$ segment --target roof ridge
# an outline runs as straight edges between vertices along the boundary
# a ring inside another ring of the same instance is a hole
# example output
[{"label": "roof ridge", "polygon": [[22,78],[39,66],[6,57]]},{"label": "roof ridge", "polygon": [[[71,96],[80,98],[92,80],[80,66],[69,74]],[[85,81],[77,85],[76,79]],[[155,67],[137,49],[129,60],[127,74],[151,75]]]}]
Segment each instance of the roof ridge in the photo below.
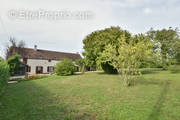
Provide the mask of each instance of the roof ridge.
[{"label": "roof ridge", "polygon": [[[40,51],[38,50],[42,51],[55,52],[60,53],[71,54],[78,55],[76,54],[81,55],[79,53],[75,53],[67,52],[63,52],[51,50],[39,49],[36,50]],[[30,48],[24,47],[24,49],[29,49],[34,50],[34,48]],[[17,46],[16,48],[18,48]]]}]

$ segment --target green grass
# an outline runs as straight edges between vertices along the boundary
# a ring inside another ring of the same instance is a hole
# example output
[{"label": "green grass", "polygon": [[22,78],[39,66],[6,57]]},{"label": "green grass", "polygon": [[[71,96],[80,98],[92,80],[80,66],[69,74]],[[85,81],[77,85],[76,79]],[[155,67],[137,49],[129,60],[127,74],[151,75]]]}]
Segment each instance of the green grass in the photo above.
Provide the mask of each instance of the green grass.
[{"label": "green grass", "polygon": [[65,76],[66,77],[56,76],[49,76],[48,78],[44,78],[35,80],[26,81],[22,81],[18,83],[10,84],[7,86],[5,93],[0,99],[0,120],[95,120],[93,119],[102,120],[180,120],[180,73],[173,73],[170,71],[163,71],[153,70],[155,71],[145,70],[143,75],[140,79],[136,81],[135,85],[130,87],[124,87],[121,80],[120,76],[116,75],[109,75],[102,73],[87,73],[83,75]]}]

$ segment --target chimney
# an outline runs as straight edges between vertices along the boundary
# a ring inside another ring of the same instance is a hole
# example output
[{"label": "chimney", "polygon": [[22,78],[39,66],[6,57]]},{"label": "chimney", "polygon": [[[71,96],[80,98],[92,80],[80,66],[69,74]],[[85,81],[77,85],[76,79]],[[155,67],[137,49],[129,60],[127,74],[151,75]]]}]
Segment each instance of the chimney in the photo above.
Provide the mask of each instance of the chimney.
[{"label": "chimney", "polygon": [[37,45],[34,45],[34,50],[37,51]]}]

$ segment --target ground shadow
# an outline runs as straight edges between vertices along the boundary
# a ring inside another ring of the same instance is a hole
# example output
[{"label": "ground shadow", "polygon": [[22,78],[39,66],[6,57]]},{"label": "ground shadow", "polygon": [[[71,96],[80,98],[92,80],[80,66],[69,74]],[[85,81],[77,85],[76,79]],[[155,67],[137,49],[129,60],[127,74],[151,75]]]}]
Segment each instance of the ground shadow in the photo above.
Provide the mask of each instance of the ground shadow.
[{"label": "ground shadow", "polygon": [[171,69],[171,73],[173,74],[177,74],[180,73],[180,68],[176,69]]},{"label": "ground shadow", "polygon": [[142,76],[140,77],[136,80],[135,81],[135,85],[157,85],[161,86],[164,82],[165,81],[160,81],[154,78],[153,77],[153,81],[152,79],[148,80],[143,78],[145,77]]},{"label": "ground shadow", "polygon": [[[160,68],[150,68],[148,69],[139,69],[139,71],[143,74],[157,74],[161,71],[163,70]],[[103,72],[97,72],[97,74],[104,75],[108,74],[109,75],[119,75],[116,73],[111,73],[113,74],[108,73],[101,71]]]},{"label": "ground shadow", "polygon": [[168,91],[170,84],[170,82],[169,81],[165,81],[163,85],[163,89],[160,94],[157,100],[155,105],[154,106],[152,112],[149,116],[147,120],[159,120],[159,116],[162,110],[163,103],[164,103],[166,99],[166,95]]},{"label": "ground shadow", "polygon": [[169,70],[172,72],[170,73],[176,74],[180,73],[180,65],[174,65],[169,68]]},{"label": "ground shadow", "polygon": [[144,70],[140,73],[145,74],[157,74],[159,72],[157,71],[145,70]]},{"label": "ground shadow", "polygon": [[118,75],[120,74],[114,73],[107,73],[103,71],[99,72],[96,72],[96,74],[103,75]]},{"label": "ground shadow", "polygon": [[[38,81],[37,85],[36,82],[32,81],[28,81],[24,82],[22,80],[22,82],[9,85],[6,90],[6,94],[3,95],[1,99],[0,111],[0,119],[7,120],[79,120],[90,119],[91,116],[87,116],[83,114],[79,114],[78,111],[73,105],[65,103],[63,98],[57,96],[55,93],[51,93],[48,89],[46,89],[45,85],[40,85]],[[40,81],[42,82],[46,82],[46,80],[44,81]]]},{"label": "ground shadow", "polygon": [[148,69],[140,69],[141,73],[144,74],[156,74],[160,72],[161,71],[163,70],[160,68],[150,68]]}]

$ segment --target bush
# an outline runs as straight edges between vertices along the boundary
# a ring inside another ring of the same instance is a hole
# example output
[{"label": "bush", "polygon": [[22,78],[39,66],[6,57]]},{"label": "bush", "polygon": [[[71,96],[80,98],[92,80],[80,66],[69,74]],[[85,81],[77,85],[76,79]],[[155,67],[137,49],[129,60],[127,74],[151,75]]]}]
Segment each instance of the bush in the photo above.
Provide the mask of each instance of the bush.
[{"label": "bush", "polygon": [[2,91],[7,84],[8,81],[10,76],[9,71],[9,66],[4,62],[0,62],[0,93],[1,95]]},{"label": "bush", "polygon": [[17,53],[17,55],[10,57],[7,61],[8,64],[10,69],[10,74],[13,75],[14,75],[15,71],[17,71],[19,69],[20,63],[19,58],[20,60],[20,57]]},{"label": "bush", "polygon": [[39,79],[41,77],[38,75],[30,75],[26,78],[24,79],[26,80],[30,80]]},{"label": "bush", "polygon": [[75,71],[75,67],[71,59],[65,59],[56,64],[55,68],[55,72],[57,75],[61,75],[65,76],[69,75],[73,75]]},{"label": "bush", "polygon": [[33,75],[30,75],[23,80],[33,80],[37,79],[46,78],[48,76],[43,75],[39,76],[41,75],[35,75],[37,74]]}]

